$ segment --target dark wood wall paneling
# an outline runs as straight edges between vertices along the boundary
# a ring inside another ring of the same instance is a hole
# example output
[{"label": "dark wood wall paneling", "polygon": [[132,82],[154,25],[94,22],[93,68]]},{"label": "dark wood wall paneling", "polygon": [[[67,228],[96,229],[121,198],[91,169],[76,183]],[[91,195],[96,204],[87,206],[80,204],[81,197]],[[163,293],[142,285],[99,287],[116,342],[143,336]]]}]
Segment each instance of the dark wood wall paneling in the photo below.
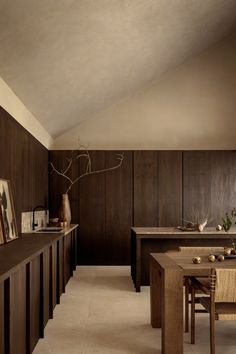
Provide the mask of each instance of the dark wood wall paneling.
[{"label": "dark wood wall paneling", "polygon": [[195,218],[200,214],[200,217],[208,216],[209,221],[209,225],[215,225],[218,223],[223,223],[221,219],[225,212],[229,212],[232,208],[236,206],[236,151],[194,151],[190,152],[184,152],[184,158],[183,165],[184,169],[183,192],[183,215],[184,219],[191,220]]},{"label": "dark wood wall paneling", "polygon": [[[210,226],[221,222],[221,217],[236,204],[236,151],[126,151],[124,163],[120,169],[99,175],[85,177],[78,185],[73,187],[70,196],[72,206],[73,222],[80,223],[79,252],[79,264],[129,264],[130,232],[130,226],[174,226],[182,224],[182,219],[193,220],[199,213],[201,217],[208,214]],[[57,216],[59,203],[58,198],[65,188],[65,183],[61,177],[53,175],[51,179],[50,199],[52,212]],[[104,168],[110,166],[114,163],[115,151],[90,151],[94,168]],[[70,156],[71,151],[50,151],[50,157],[61,169],[65,164],[66,156]],[[75,176],[83,167],[81,160],[81,165],[72,171]]]},{"label": "dark wood wall paneling", "polygon": [[11,183],[13,194],[14,204],[16,215],[18,230],[21,231],[21,212],[26,211],[30,211],[37,205],[42,204],[47,206],[48,202],[48,150],[43,146],[27,131],[0,106],[0,178],[9,179]]},{"label": "dark wood wall paneling", "polygon": [[[80,181],[78,185],[73,186],[69,196],[72,201],[72,221],[80,224],[79,229],[80,234],[78,246],[80,264],[130,264],[130,229],[131,225],[140,226],[167,226],[180,224],[182,216],[182,152],[162,151],[126,151],[122,168],[97,175],[87,176]],[[65,191],[66,180],[56,174],[52,174],[50,180],[50,209],[54,216],[58,216],[59,200],[59,194]],[[93,169],[102,169],[116,164],[116,151],[91,151]],[[66,158],[70,156],[71,151],[50,151],[50,160],[60,169],[66,168]],[[75,168],[73,178],[78,173],[84,171],[84,162],[81,158],[79,167]]]}]

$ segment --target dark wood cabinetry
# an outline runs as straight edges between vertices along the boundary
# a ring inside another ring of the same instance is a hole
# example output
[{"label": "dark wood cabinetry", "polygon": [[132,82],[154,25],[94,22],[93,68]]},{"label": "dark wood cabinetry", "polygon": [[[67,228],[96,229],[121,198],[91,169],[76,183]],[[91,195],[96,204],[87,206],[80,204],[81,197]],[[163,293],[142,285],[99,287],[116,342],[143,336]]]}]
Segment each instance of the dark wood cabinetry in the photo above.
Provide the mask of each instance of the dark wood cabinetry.
[{"label": "dark wood cabinetry", "polygon": [[[8,293],[9,298],[7,300],[6,293],[5,294],[6,301],[5,306],[8,301],[9,310],[5,317],[9,316],[9,319],[5,318],[5,322],[9,322],[9,327],[4,329],[9,330],[9,335],[6,331],[6,347],[9,348],[9,354],[25,354],[27,345],[26,336],[27,331],[26,324],[27,315],[26,300],[26,266],[21,266],[17,271],[10,275],[9,282]],[[7,349],[4,354],[8,354]]]},{"label": "dark wood cabinetry", "polygon": [[4,347],[4,283],[0,283],[0,353],[3,353]]},{"label": "dark wood cabinetry", "polygon": [[[27,335],[27,353],[31,353],[33,350],[39,338],[42,333],[43,326],[41,314],[43,309],[40,307],[42,306],[41,301],[41,289],[42,287],[40,273],[40,261],[41,255],[31,260],[26,266],[26,286],[27,312],[26,321],[27,333],[30,335]],[[24,288],[23,291],[24,294]]]},{"label": "dark wood cabinetry", "polygon": [[53,310],[60,299],[60,295],[65,291],[65,287],[75,268],[76,253],[77,237],[77,232],[76,227],[64,234],[44,235],[35,234],[30,236],[23,236],[10,244],[2,246],[0,249],[1,268],[0,266],[0,354],[28,354],[32,353],[37,343],[38,339],[44,335],[44,328],[47,323],[48,319],[53,317]]}]

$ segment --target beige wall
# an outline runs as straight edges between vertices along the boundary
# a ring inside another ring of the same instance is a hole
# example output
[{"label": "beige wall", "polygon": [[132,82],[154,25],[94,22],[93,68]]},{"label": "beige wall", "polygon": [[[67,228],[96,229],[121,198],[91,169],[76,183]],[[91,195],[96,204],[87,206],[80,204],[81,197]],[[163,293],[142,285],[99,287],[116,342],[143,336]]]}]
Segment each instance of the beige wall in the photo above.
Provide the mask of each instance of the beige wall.
[{"label": "beige wall", "polygon": [[43,127],[38,121],[27,109],[24,105],[9,87],[0,76],[0,105],[12,116],[27,130],[39,141],[47,148],[51,147],[53,139],[51,137]]},{"label": "beige wall", "polygon": [[115,105],[83,122],[67,133],[55,139],[53,149],[72,149],[77,147],[78,136],[84,144],[88,143],[90,149],[236,149],[236,34],[202,54],[163,76],[161,81]]}]

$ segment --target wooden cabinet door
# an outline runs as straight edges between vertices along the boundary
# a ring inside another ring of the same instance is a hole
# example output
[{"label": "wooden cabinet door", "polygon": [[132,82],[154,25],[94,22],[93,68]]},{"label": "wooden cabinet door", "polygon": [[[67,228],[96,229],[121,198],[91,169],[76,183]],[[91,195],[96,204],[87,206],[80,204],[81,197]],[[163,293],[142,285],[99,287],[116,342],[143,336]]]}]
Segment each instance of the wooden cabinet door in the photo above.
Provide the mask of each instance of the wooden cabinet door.
[{"label": "wooden cabinet door", "polygon": [[27,341],[26,340],[27,333],[26,332],[26,267],[22,266],[20,269],[11,275],[9,281],[8,286],[6,282],[5,300],[5,304],[8,309],[8,313],[6,315],[6,321],[9,322],[6,330],[9,331],[8,339],[6,345],[6,353],[13,354],[23,354],[27,353],[26,346]]},{"label": "wooden cabinet door", "polygon": [[43,309],[40,307],[42,306],[41,297],[42,286],[41,281],[40,256],[37,256],[29,262],[26,266],[26,272],[27,278],[26,276],[27,299],[27,337],[27,352],[32,353],[40,337],[43,325],[42,323],[43,315]]},{"label": "wooden cabinet door", "polygon": [[50,292],[50,318],[53,318],[53,311],[57,303],[57,258],[57,244],[55,241],[50,247]]},{"label": "wooden cabinet door", "polygon": [[4,353],[5,352],[4,349],[4,282],[3,282],[1,283],[0,284],[0,353]]},{"label": "wooden cabinet door", "polygon": [[71,233],[66,235],[65,234],[64,240],[65,244],[65,248],[64,252],[65,252],[64,258],[65,266],[64,268],[65,272],[65,283],[66,285],[72,275],[73,272],[72,267],[72,238]]},{"label": "wooden cabinet door", "polygon": [[50,252],[49,248],[50,247],[46,248],[41,256],[41,280],[43,284],[43,327],[45,327],[50,317]]}]

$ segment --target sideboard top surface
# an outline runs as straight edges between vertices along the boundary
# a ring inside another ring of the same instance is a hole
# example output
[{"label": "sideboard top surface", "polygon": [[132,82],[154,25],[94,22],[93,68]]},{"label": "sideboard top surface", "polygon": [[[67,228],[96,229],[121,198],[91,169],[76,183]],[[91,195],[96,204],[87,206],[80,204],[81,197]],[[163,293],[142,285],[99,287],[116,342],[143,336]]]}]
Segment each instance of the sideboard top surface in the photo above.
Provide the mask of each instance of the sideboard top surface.
[{"label": "sideboard top surface", "polygon": [[204,237],[211,238],[232,238],[233,235],[236,235],[236,228],[232,228],[231,230],[227,232],[223,231],[218,231],[213,227],[209,227],[205,228],[202,232],[196,231],[182,231],[174,227],[132,227],[131,229],[134,234],[138,237],[143,238],[200,238]]},{"label": "sideboard top surface", "polygon": [[41,253],[45,248],[50,246],[54,242],[60,239],[77,227],[77,225],[71,225],[71,227],[66,229],[63,233],[39,233],[35,233],[23,234],[17,239],[1,246],[0,249],[0,281],[4,280],[20,266],[30,261],[34,257]]}]

